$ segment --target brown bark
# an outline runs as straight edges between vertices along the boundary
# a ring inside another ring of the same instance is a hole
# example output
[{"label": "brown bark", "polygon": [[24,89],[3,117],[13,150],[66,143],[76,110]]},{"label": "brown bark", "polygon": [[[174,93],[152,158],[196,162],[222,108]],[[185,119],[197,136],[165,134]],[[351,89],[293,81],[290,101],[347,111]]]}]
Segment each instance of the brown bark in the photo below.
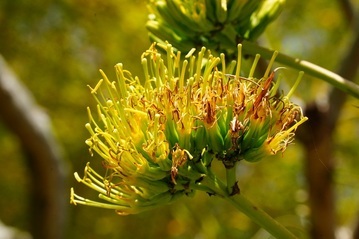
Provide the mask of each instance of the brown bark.
[{"label": "brown bark", "polygon": [[355,27],[355,8],[352,4],[350,0],[337,0],[342,10],[343,15],[347,23],[350,27]]},{"label": "brown bark", "polygon": [[59,147],[52,133],[49,119],[42,109],[37,105],[29,91],[18,81],[15,75],[9,68],[0,55],[0,117],[8,128],[16,135],[17,135],[27,159],[31,175],[32,186],[31,219],[32,227],[31,232],[34,238],[55,239],[63,237],[66,207],[66,196],[68,195],[65,182],[66,174],[66,168],[60,152]]},{"label": "brown bark", "polygon": [[300,132],[302,142],[305,148],[306,157],[305,164],[305,172],[307,180],[309,199],[309,205],[311,209],[311,221],[310,234],[312,239],[334,239],[335,235],[334,231],[335,227],[335,212],[334,191],[332,182],[334,165],[331,148],[333,143],[332,141],[331,134],[327,129],[326,114],[320,111],[316,106],[311,106],[305,113],[309,120],[302,128]]},{"label": "brown bark", "polygon": [[353,237],[351,238],[355,239],[359,239],[359,224],[358,222],[355,228],[354,227]]}]

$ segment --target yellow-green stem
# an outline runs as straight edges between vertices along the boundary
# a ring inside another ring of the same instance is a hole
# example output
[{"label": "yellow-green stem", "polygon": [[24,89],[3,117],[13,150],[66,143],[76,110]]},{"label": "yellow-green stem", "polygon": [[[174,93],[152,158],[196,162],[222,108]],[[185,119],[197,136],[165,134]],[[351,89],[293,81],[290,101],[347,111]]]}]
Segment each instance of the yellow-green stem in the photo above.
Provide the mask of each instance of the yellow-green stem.
[{"label": "yellow-green stem", "polygon": [[229,195],[232,195],[234,193],[236,184],[236,165],[233,166],[233,167],[226,169],[227,188]]},{"label": "yellow-green stem", "polygon": [[294,239],[298,237],[294,236],[291,232],[261,209],[256,206],[250,201],[241,194],[237,194],[232,196],[226,197],[225,199],[232,203],[237,209],[246,215],[252,220],[276,238],[281,239]]},{"label": "yellow-green stem", "polygon": [[[297,58],[293,58],[289,56],[279,53],[276,58],[276,62],[280,63],[298,70],[303,71],[307,74],[325,81],[343,91],[359,99],[359,85],[345,79],[337,74],[307,61],[301,60]],[[256,44],[248,41],[243,41],[241,44],[243,45],[242,49],[243,53],[251,55],[260,54],[263,58],[267,59],[271,59],[274,51],[267,49]]]},{"label": "yellow-green stem", "polygon": [[205,178],[198,184],[199,188],[196,189],[200,190],[205,188],[210,190],[210,192],[228,201],[234,205],[237,209],[246,215],[252,220],[276,238],[283,239],[296,239],[297,237],[291,233],[291,232],[265,212],[256,206],[250,201],[241,193],[238,193],[232,196],[227,190],[227,186],[209,169],[207,174]]}]

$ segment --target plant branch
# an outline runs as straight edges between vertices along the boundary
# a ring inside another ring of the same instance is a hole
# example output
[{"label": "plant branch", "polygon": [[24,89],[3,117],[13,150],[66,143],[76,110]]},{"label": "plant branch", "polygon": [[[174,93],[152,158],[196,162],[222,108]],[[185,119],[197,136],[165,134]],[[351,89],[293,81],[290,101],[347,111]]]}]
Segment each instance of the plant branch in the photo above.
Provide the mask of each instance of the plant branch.
[{"label": "plant branch", "polygon": [[268,232],[276,238],[285,239],[293,239],[298,238],[293,235],[290,231],[283,226],[261,209],[257,207],[250,201],[245,197],[241,194],[237,194],[233,196],[225,197],[230,202],[239,210],[250,218]]},{"label": "plant branch", "polygon": [[265,212],[256,206],[243,195],[244,194],[238,193],[232,196],[227,190],[227,186],[210,171],[212,170],[208,170],[207,176],[204,180],[199,183],[202,186],[211,190],[211,193],[215,193],[217,195],[230,202],[240,211],[246,215],[252,220],[276,238],[285,239],[293,239],[298,238],[291,233],[291,232]]},{"label": "plant branch", "polygon": [[[276,58],[276,61],[280,63],[298,70],[303,71],[307,74],[325,81],[344,92],[349,94],[359,99],[359,86],[356,84],[344,78],[339,75],[321,67],[307,61],[301,60],[297,58],[293,58],[289,56],[279,53]],[[264,59],[270,59],[275,51],[267,49],[256,44],[248,41],[242,41],[243,48],[242,49],[245,54],[253,55],[259,53]]]}]

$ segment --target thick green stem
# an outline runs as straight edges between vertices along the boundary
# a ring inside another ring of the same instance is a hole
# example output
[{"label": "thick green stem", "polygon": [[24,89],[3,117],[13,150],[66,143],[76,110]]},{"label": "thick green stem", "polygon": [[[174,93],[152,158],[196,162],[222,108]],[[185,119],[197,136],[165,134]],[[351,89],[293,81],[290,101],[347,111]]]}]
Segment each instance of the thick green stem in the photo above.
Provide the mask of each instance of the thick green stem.
[{"label": "thick green stem", "polygon": [[291,232],[261,209],[257,207],[250,201],[241,194],[238,194],[224,198],[229,201],[240,211],[246,215],[252,220],[276,238],[281,239],[293,239],[298,238],[291,233]]},{"label": "thick green stem", "polygon": [[[343,91],[359,99],[359,85],[347,80],[339,75],[307,61],[301,60],[297,58],[293,58],[289,56],[279,53],[277,57],[276,56],[276,61],[280,63],[298,70],[303,71],[307,74],[316,77],[325,81]],[[270,60],[274,52],[274,51],[261,47],[254,43],[247,41],[243,41],[241,44],[243,45],[242,50],[244,54],[248,54],[252,55],[259,54],[264,58]]]},{"label": "thick green stem", "polygon": [[236,166],[234,165],[233,167],[226,169],[227,188],[228,193],[231,195],[236,192],[235,186],[236,188]]},{"label": "thick green stem", "polygon": [[246,215],[252,220],[276,238],[283,239],[295,239],[296,237],[288,230],[284,226],[280,224],[265,212],[256,206],[242,195],[241,193],[231,196],[227,190],[227,186],[220,180],[209,170],[206,178],[199,183],[202,189],[206,188],[210,189],[210,193],[214,193],[216,195],[221,197],[230,202],[240,211]]}]

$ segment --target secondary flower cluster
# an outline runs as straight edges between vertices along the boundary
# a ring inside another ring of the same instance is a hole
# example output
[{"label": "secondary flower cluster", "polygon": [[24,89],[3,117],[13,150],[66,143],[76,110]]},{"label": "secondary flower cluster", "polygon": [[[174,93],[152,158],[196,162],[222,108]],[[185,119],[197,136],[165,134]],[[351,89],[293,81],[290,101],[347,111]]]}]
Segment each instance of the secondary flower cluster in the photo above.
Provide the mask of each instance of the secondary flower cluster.
[{"label": "secondary flower cluster", "polygon": [[155,0],[150,0],[149,5],[150,13],[147,28],[153,41],[162,42],[169,41],[176,48],[181,51],[185,52],[189,51],[192,47],[198,47],[205,46],[210,49],[229,54],[235,53],[235,46],[244,39],[253,41],[260,36],[270,22],[278,16],[284,4],[285,0],[272,0],[270,1],[256,0]]},{"label": "secondary flower cluster", "polygon": [[175,52],[171,45],[154,44],[141,56],[145,79],[141,82],[139,78],[133,76],[120,64],[116,65],[117,81],[110,81],[102,71],[103,78],[91,91],[97,101],[97,117],[89,110],[90,123],[85,125],[92,136],[85,143],[102,158],[107,172],[104,177],[96,172],[87,164],[83,179],[76,173],[76,179],[99,192],[99,196],[105,202],[97,202],[77,196],[72,189],[71,202],[114,209],[122,215],[137,213],[161,205],[169,203],[180,196],[190,194],[198,189],[213,193],[201,183],[207,175],[209,169],[214,160],[222,162],[227,169],[233,167],[240,159],[253,162],[285,150],[288,144],[292,142],[296,128],[305,121],[300,107],[289,101],[289,95],[284,96],[277,93],[278,83],[274,83],[274,73],[270,73],[271,63],[263,77],[258,80],[253,77],[255,63],[248,78],[240,76],[241,54],[241,45],[238,46],[238,59],[227,66],[223,54],[219,57],[214,56],[204,48],[195,56],[194,49],[183,57],[180,52]]}]

